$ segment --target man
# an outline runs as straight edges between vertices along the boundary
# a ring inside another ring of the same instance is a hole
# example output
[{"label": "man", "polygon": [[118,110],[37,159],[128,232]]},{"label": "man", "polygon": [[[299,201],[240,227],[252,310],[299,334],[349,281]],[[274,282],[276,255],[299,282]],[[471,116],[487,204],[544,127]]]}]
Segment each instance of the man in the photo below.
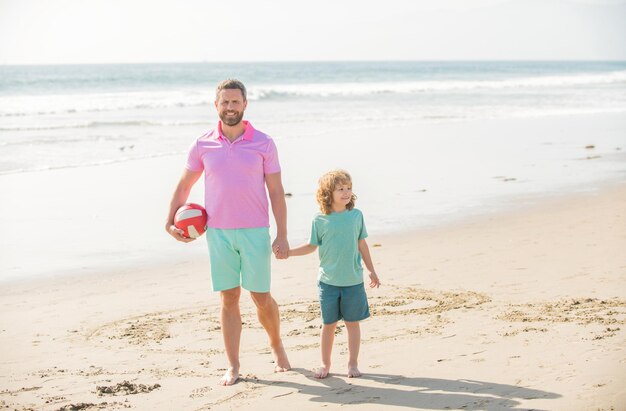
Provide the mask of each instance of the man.
[{"label": "man", "polygon": [[[221,293],[221,326],[229,367],[220,381],[220,385],[233,385],[239,377],[239,350],[242,325],[239,304],[241,288],[248,290],[257,309],[257,316],[268,335],[275,361],[275,371],[282,372],[291,368],[280,336],[279,309],[270,292],[270,257],[273,251],[278,259],[288,258],[289,245],[287,239],[286,216],[287,212],[277,152],[273,140],[242,119],[247,106],[246,89],[240,81],[231,79],[221,82],[217,87],[215,104],[220,120],[215,128],[195,141],[189,151],[185,169],[173,195],[166,225],[167,232],[179,241],[188,242],[193,240],[183,236],[183,231],[173,226],[176,210],[186,202],[192,187],[204,172],[205,179],[205,206],[208,216],[207,230],[213,290]],[[266,185],[277,227],[277,238],[270,244],[268,203]]]}]

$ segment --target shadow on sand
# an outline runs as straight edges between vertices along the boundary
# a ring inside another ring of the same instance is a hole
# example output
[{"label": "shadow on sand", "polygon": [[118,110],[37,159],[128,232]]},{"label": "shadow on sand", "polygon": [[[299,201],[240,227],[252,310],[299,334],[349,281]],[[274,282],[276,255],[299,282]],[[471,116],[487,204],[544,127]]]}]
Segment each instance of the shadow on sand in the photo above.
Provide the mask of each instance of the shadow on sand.
[{"label": "shadow on sand", "polygon": [[[359,378],[353,379],[341,378],[331,375],[325,379],[316,379],[310,371],[299,368],[291,369],[316,382],[312,385],[286,381],[273,381],[257,379],[250,381],[261,384],[293,388],[300,394],[311,397],[309,401],[331,404],[367,404],[388,405],[419,409],[442,409],[491,410],[514,409],[518,410],[530,408],[515,408],[521,404],[518,400],[545,399],[556,399],[562,395],[544,391],[516,386],[480,381],[460,379],[456,380],[410,377],[399,375],[377,374],[366,374]],[[370,380],[364,386],[360,380]]]}]

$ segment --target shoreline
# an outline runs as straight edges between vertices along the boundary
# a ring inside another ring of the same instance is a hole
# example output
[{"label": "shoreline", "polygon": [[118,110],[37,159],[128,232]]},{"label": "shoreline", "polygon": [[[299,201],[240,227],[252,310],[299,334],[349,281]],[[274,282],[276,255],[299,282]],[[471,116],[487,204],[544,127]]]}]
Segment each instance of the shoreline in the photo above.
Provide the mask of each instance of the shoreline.
[{"label": "shoreline", "polygon": [[[219,296],[209,290],[208,260],[193,258],[182,263],[71,278],[0,287],[0,346],[5,354],[0,362],[0,403],[10,408],[55,411],[68,404],[86,403],[102,409],[225,409],[250,407],[311,410],[354,403],[365,409],[404,407],[435,409],[621,409],[625,399],[623,366],[626,350],[626,268],[621,257],[626,241],[626,186],[622,185],[597,192],[569,196],[511,212],[494,214],[448,226],[391,236],[372,234],[368,242],[383,285],[377,290],[367,290],[373,316],[362,324],[363,341],[359,365],[365,377],[349,380],[345,375],[345,331],[338,332],[330,378],[316,381],[310,370],[318,364],[319,319],[315,283],[316,255],[273,262],[273,294],[280,306],[284,341],[294,370],[275,375],[265,335],[257,322],[249,295],[242,293],[242,381],[231,387],[216,386],[224,366],[219,325]],[[124,382],[148,387],[134,395],[120,388]],[[97,386],[111,387],[115,393],[98,396]]]},{"label": "shoreline", "polygon": [[[565,121],[578,118],[596,119],[600,121],[614,117],[622,117],[626,112],[626,108],[612,111],[557,113],[542,115],[537,114],[525,116],[485,117],[466,118],[462,117],[456,118],[443,118],[439,120],[418,119],[406,120],[399,123],[406,127],[416,126],[425,128],[492,123],[505,123],[509,122],[518,123],[538,121],[545,122]],[[186,156],[186,151],[178,149],[170,152],[160,152],[148,153],[141,155],[80,164],[69,164],[38,168],[0,170],[0,177],[33,173],[44,173],[54,171],[110,166],[115,164],[180,156]],[[280,124],[269,123],[263,125],[264,130],[267,126],[275,131],[269,134],[279,141],[283,138],[299,140],[313,138],[324,133],[319,131],[306,131],[301,135],[292,128],[285,128]],[[181,146],[189,142],[195,136],[199,136],[214,126],[218,119],[206,119],[197,123],[198,128],[188,134],[188,139],[181,142]],[[376,123],[363,123],[365,124],[351,128],[347,128],[343,131],[355,132],[381,129]],[[207,117],[211,115],[210,107],[206,107]],[[128,146],[119,146],[122,153]],[[260,113],[256,115],[262,118],[264,113]],[[626,150],[626,146],[619,148]]]},{"label": "shoreline", "polygon": [[[575,190],[565,190],[555,193],[541,193],[530,197],[521,195],[505,200],[506,204],[487,211],[476,211],[454,218],[450,217],[445,220],[417,227],[392,227],[383,232],[377,231],[373,237],[377,239],[377,243],[384,242],[396,243],[398,239],[407,239],[426,236],[430,233],[453,231],[461,228],[479,225],[497,219],[532,213],[542,209],[551,208],[555,205],[618,192],[624,187],[625,182],[616,177],[615,180],[602,182],[596,186],[582,190],[582,186]],[[26,286],[51,285],[79,281],[90,282],[104,275],[119,277],[135,272],[145,273],[156,270],[172,270],[181,265],[187,265],[206,269],[208,274],[209,261],[205,238],[201,237],[189,247],[172,241],[172,248],[178,246],[179,253],[171,252],[170,257],[174,257],[168,261],[163,259],[150,263],[145,259],[140,259],[123,265],[119,263],[97,267],[87,271],[79,269],[73,270],[68,273],[58,273],[25,278],[14,278],[0,281],[0,297],[3,291],[15,287]],[[297,246],[299,243],[290,237],[290,246]],[[272,258],[273,267],[281,262]],[[163,230],[163,238],[170,239]]]}]

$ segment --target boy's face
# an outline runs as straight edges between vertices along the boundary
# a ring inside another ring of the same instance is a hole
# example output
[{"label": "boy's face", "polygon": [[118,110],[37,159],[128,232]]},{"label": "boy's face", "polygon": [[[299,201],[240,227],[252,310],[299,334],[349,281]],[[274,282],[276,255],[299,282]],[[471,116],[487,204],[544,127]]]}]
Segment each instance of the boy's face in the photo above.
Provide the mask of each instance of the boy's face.
[{"label": "boy's face", "polygon": [[333,192],[333,204],[345,207],[350,201],[352,197],[352,185],[348,182],[339,182],[336,186]]}]

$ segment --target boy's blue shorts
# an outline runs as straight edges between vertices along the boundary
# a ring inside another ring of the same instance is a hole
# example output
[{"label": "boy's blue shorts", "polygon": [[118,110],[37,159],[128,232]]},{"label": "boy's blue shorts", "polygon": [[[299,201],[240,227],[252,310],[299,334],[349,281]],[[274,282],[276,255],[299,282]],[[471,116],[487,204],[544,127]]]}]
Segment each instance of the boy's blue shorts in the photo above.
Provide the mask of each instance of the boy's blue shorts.
[{"label": "boy's blue shorts", "polygon": [[352,286],[343,287],[330,285],[320,282],[318,283],[319,289],[320,303],[322,318],[324,324],[331,324],[343,319],[348,322],[354,322],[363,320],[369,317],[370,315],[366,292],[363,283]]}]

